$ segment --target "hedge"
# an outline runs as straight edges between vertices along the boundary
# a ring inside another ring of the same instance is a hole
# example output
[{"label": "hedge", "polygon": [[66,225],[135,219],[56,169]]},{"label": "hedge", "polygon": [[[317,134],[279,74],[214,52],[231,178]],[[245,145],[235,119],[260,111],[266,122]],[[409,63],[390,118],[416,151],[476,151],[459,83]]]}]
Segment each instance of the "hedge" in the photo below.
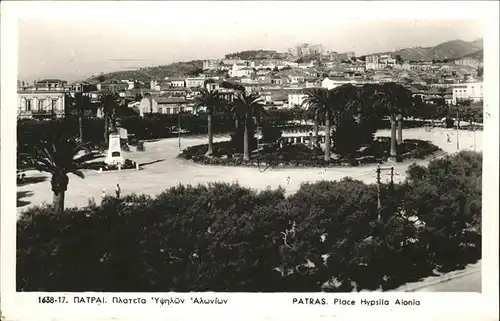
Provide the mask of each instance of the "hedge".
[{"label": "hedge", "polygon": [[[391,186],[381,185],[381,221],[377,220],[377,186],[346,178],[340,181],[325,181],[303,184],[295,194],[286,197],[283,189],[270,189],[259,192],[235,184],[213,183],[206,185],[173,187],[157,196],[129,195],[121,199],[106,198],[101,205],[90,204],[83,208],[70,208],[56,215],[50,206],[33,207],[22,213],[17,224],[17,291],[187,292],[191,291],[268,292],[349,291],[367,289],[390,289],[433,273],[434,269],[445,271],[459,268],[481,258],[481,153],[464,152],[430,162],[428,167],[412,166],[404,183]],[[415,224],[414,215],[426,224]]]}]

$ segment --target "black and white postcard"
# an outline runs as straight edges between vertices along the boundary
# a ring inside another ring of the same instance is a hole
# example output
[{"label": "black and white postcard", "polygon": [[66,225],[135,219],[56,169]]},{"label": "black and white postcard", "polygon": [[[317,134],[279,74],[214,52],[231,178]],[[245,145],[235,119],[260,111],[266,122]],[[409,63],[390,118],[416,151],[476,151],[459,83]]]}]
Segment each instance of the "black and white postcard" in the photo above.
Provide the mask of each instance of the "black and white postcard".
[{"label": "black and white postcard", "polygon": [[151,2],[132,1],[2,2],[1,191],[1,312],[2,320],[148,319],[313,320],[320,319],[493,320],[498,310],[498,2],[287,1]]}]

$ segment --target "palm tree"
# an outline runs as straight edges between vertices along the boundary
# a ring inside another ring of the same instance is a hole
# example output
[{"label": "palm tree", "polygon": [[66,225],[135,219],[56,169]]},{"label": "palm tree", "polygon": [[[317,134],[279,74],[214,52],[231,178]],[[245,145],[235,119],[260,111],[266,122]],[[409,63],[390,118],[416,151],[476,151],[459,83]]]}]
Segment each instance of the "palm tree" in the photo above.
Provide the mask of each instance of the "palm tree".
[{"label": "palm tree", "polygon": [[[376,104],[382,107],[385,113],[389,116],[391,123],[391,143],[390,156],[395,159],[397,158],[397,143],[402,143],[402,116],[409,113],[409,111],[413,109],[413,102],[412,93],[402,85],[391,82],[391,83],[380,84],[376,94]],[[396,128],[398,122],[399,127],[398,137],[396,140]]]},{"label": "palm tree", "polygon": [[313,146],[315,146],[319,147],[319,108],[316,108],[318,107],[312,105],[308,100],[304,100],[302,104],[302,106],[306,108],[305,112],[305,116],[309,119],[313,118],[314,125]]},{"label": "palm tree", "polygon": [[253,124],[253,119],[255,118],[258,125],[260,121],[261,114],[264,113],[264,108],[260,96],[256,94],[251,94],[243,93],[237,95],[232,108],[231,113],[238,119],[243,120],[244,126],[244,135],[243,142],[244,146],[243,159],[248,161],[250,158],[249,147],[249,134],[250,128]]},{"label": "palm tree", "polygon": [[331,92],[324,88],[313,88],[305,93],[306,96],[303,101],[303,105],[307,108],[309,114],[314,115],[316,144],[318,141],[318,119],[319,113],[325,114],[325,154],[324,158],[326,162],[330,160],[330,122],[329,111],[332,105],[331,98]]},{"label": "palm tree", "polygon": [[303,104],[307,106],[311,113],[318,114],[320,113],[325,115],[325,161],[331,161],[331,156],[330,150],[331,146],[331,122],[332,120],[336,132],[341,125],[342,122],[347,115],[359,101],[359,91],[354,85],[347,84],[328,90],[324,88],[316,88],[307,92]]},{"label": "palm tree", "polygon": [[79,133],[80,141],[82,142],[84,141],[83,132],[83,119],[85,111],[89,108],[90,104],[90,97],[86,96],[81,93],[75,93],[74,102],[77,111],[79,122]]},{"label": "palm tree", "polygon": [[120,98],[119,95],[113,92],[104,92],[99,95],[100,106],[102,109],[104,116],[104,135],[105,143],[108,143],[109,135],[109,123],[111,120],[111,132],[114,133],[116,132],[116,109],[119,105]]},{"label": "palm tree", "polygon": [[213,140],[212,121],[212,117],[215,112],[224,110],[224,103],[217,90],[210,91],[203,89],[199,95],[195,99],[195,109],[198,109],[202,107],[206,108],[207,115],[208,129],[208,148],[207,155],[213,155]]},{"label": "palm tree", "polygon": [[31,148],[28,153],[23,153],[19,159],[20,166],[46,172],[51,174],[51,186],[53,194],[53,205],[55,212],[63,212],[65,195],[69,181],[67,174],[72,173],[79,177],[84,178],[84,174],[81,170],[86,162],[96,159],[102,156],[99,152],[89,152],[87,148],[87,143],[81,142],[76,138],[63,139],[62,135],[55,135],[47,139],[41,140]]}]

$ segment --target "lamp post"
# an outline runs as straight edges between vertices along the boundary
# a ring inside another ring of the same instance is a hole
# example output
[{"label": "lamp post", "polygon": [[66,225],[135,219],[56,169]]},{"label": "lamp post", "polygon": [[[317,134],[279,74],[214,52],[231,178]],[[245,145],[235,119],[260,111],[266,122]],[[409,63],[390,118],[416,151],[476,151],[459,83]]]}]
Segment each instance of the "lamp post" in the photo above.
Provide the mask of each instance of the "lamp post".
[{"label": "lamp post", "polygon": [[180,151],[181,149],[181,118],[180,107],[178,110],[178,145]]},{"label": "lamp post", "polygon": [[459,150],[459,127],[460,123],[459,116],[459,110],[457,105],[456,119],[457,121],[456,127],[457,137],[456,143],[457,151]]},{"label": "lamp post", "polygon": [[476,135],[475,120],[473,117],[473,141],[474,151],[476,151]]}]

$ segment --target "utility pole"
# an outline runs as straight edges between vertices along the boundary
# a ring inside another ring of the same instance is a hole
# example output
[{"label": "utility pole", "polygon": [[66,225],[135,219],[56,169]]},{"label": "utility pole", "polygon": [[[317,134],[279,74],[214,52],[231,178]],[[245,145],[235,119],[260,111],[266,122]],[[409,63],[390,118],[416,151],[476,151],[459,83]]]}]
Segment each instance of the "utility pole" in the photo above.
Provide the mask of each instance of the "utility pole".
[{"label": "utility pole", "polygon": [[377,207],[378,219],[380,222],[381,218],[381,171],[384,170],[390,170],[391,174],[390,185],[392,190],[394,187],[394,168],[393,166],[385,168],[381,168],[379,163],[376,170],[377,175],[376,180],[377,178]]},{"label": "utility pole", "polygon": [[380,190],[381,180],[380,182],[381,170],[380,165],[378,165],[377,168],[376,172],[377,174],[377,210],[378,218],[377,218],[380,222],[381,218],[381,205]]},{"label": "utility pole", "polygon": [[181,149],[181,120],[180,107],[178,110],[178,145],[180,151]]},{"label": "utility pole", "polygon": [[473,118],[473,141],[474,151],[476,151],[476,129],[475,118]]},{"label": "utility pole", "polygon": [[459,117],[459,108],[457,104],[456,120],[457,120],[456,128],[457,134],[457,138],[456,142],[457,146],[457,151],[459,151],[459,126],[460,122]]}]

